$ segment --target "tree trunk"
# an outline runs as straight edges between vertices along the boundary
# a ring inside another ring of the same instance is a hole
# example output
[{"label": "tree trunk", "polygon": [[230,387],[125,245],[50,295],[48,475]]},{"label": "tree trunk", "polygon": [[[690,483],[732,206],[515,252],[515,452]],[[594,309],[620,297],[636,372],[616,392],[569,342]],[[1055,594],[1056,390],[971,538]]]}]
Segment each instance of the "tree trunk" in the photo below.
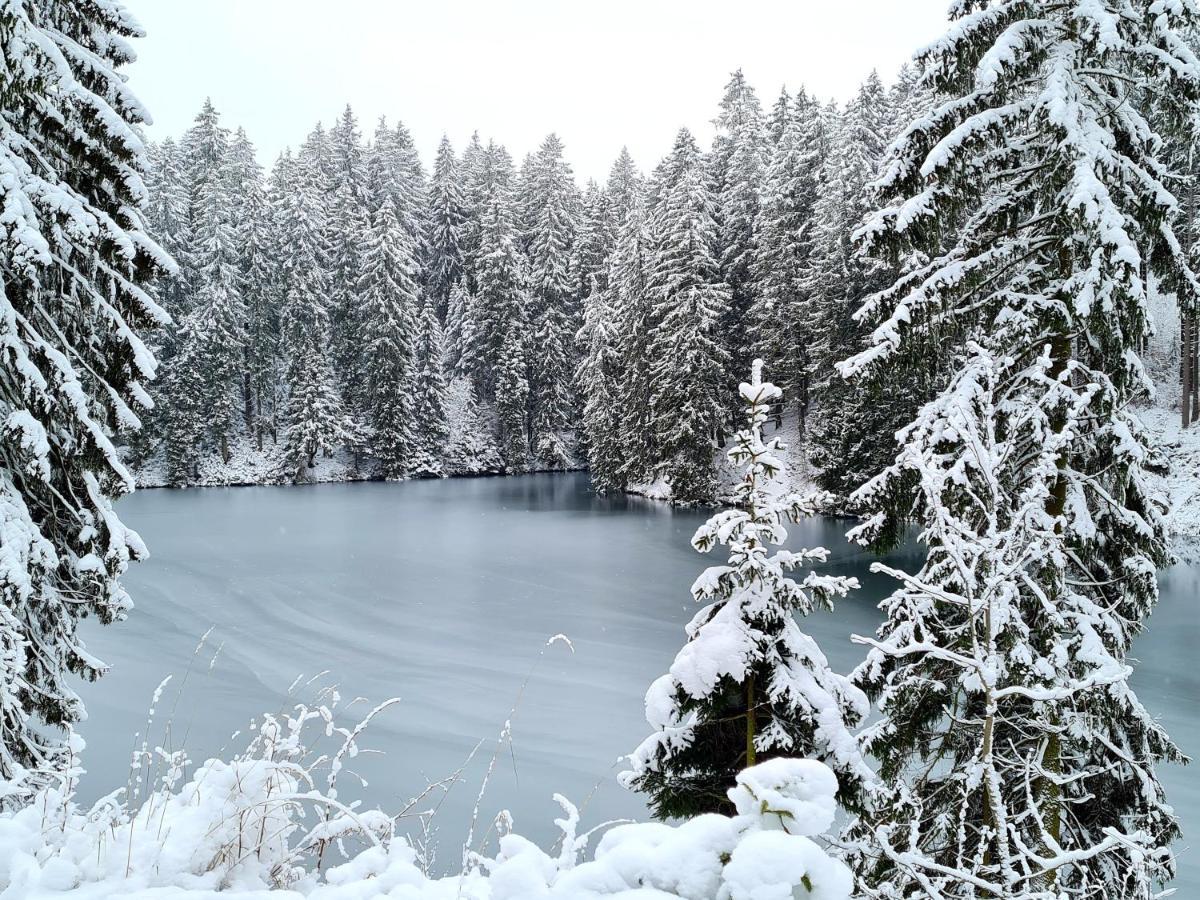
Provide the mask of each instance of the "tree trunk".
[{"label": "tree trunk", "polygon": [[748,768],[756,764],[756,755],[755,740],[757,728],[756,713],[756,700],[755,679],[753,673],[747,676],[746,687],[746,701],[747,705],[746,720],[746,758],[745,767]]},{"label": "tree trunk", "polygon": [[[1048,776],[1039,788],[1038,794],[1041,801],[1041,812],[1047,835],[1057,844],[1061,839],[1061,787],[1055,779],[1062,769],[1060,737],[1055,730],[1060,726],[1058,715],[1051,715],[1051,731],[1042,760],[1042,766]],[[1057,460],[1058,473],[1049,498],[1046,503],[1046,513],[1053,518],[1060,520],[1064,513],[1067,495],[1067,454],[1063,450]],[[1053,379],[1057,379],[1067,370],[1072,354],[1072,339],[1068,334],[1061,332],[1052,337],[1051,352],[1052,364],[1048,374]],[[1053,426],[1056,433],[1060,433],[1066,424],[1064,415],[1056,415]],[[1052,870],[1048,875],[1048,883],[1053,884],[1056,879]],[[1060,521],[1055,525],[1056,533],[1061,533],[1062,525]]]},{"label": "tree trunk", "polygon": [[1180,364],[1181,390],[1181,427],[1185,429],[1191,424],[1192,402],[1193,349],[1191,316],[1185,311],[1181,313]]}]

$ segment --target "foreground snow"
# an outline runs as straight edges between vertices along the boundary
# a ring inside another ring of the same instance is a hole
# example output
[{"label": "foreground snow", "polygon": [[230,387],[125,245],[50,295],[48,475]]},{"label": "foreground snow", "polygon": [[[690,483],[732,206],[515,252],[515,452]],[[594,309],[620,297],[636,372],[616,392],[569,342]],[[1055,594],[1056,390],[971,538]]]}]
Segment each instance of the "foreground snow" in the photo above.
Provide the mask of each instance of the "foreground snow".
[{"label": "foreground snow", "polygon": [[[554,797],[564,810],[559,847],[549,853],[514,833],[502,833],[495,857],[464,852],[463,875],[431,877],[423,870],[421,852],[393,834],[394,820],[380,811],[364,812],[339,804],[336,789],[315,790],[309,769],[296,764],[293,729],[268,717],[256,742],[256,752],[229,763],[210,759],[186,783],[174,788],[183,758],[160,755],[166,763],[160,786],[131,812],[112,795],[84,812],[61,790],[46,791],[22,811],[0,817],[0,895],[28,899],[57,897],[87,900],[117,896],[153,900],[226,896],[358,900],[381,897],[421,900],[522,900],[541,897],[569,900],[608,897],[642,900],[683,897],[693,900],[848,900],[853,885],[850,871],[811,839],[833,825],[837,780],[829,769],[816,761],[776,759],[742,772],[730,794],[737,816],[704,815],[675,826],[653,823],[615,825],[604,832],[590,861],[579,862],[592,834],[578,832],[578,813],[563,797]],[[326,759],[335,774],[343,758]]]}]

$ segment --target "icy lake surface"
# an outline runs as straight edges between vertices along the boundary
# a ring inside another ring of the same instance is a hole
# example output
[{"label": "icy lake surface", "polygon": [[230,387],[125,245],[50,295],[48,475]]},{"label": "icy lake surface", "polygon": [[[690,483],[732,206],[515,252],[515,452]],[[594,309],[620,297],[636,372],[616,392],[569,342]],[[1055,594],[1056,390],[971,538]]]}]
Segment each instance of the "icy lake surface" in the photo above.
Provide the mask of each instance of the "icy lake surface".
[{"label": "icy lake surface", "polygon": [[[118,511],[148,541],[153,559],[133,567],[125,581],[137,607],[121,626],[86,628],[89,647],[112,666],[111,675],[82,690],[92,718],[82,729],[88,743],[83,791],[88,800],[126,783],[135,733],[144,731],[151,695],[164,676],[175,675],[158,705],[150,743],[186,746],[194,760],[243,748],[250,719],[313,697],[319,685],[338,684],[344,704],[363,696],[341,719],[347,725],[381,699],[403,698],[376,720],[361,743],[382,754],[361,756],[351,763],[369,782],[362,789],[343,776],[340,795],[396,812],[425,786],[464,767],[460,781],[445,796],[434,794],[420,808],[441,804],[435,820],[439,867],[456,867],[485,775],[494,761],[474,829],[477,846],[501,810],[511,810],[517,830],[537,840],[554,839],[555,791],[582,805],[585,825],[645,814],[640,800],[617,786],[618,760],[647,734],[641,701],[649,682],[665,671],[683,641],[683,626],[695,610],[687,590],[703,566],[720,561],[694,553],[688,539],[704,516],[630,498],[597,498],[581,474],[465,480],[137,492]],[[1134,681],[1142,700],[1190,755],[1200,754],[1200,567],[1180,567],[1163,575],[1163,600],[1137,650],[1141,661]],[[794,526],[793,544],[831,547],[837,571],[858,576],[865,587],[833,613],[815,614],[806,623],[836,667],[848,672],[864,655],[849,635],[871,633],[879,620],[875,606],[891,583],[866,571],[871,558],[844,542],[844,523],[829,519]],[[1171,767],[1163,772],[1171,800],[1184,819],[1179,896],[1200,897],[1200,781],[1193,771]],[[505,721],[511,721],[512,750],[495,751]],[[206,648],[192,654],[202,634],[215,625]],[[546,644],[560,632],[574,645]]]}]

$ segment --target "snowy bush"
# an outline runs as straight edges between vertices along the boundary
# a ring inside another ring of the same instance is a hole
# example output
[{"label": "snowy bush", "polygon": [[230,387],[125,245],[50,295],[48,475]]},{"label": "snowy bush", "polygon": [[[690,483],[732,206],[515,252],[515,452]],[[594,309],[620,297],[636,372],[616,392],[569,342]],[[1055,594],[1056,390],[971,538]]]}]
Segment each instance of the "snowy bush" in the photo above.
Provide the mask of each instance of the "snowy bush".
[{"label": "snowy bush", "polygon": [[[394,831],[395,819],[378,811],[361,812],[336,800],[336,775],[342,753],[353,753],[358,729],[344,733],[343,750],[332,758],[318,758],[329,773],[320,789],[314,781],[315,762],[299,739],[307,722],[324,722],[330,733],[338,732],[324,709],[299,707],[293,717],[265,717],[248,752],[229,763],[210,759],[181,785],[182,755],[160,753],[163,774],[154,790],[135,806],[110,795],[85,812],[71,801],[68,778],[61,787],[43,790],[34,804],[0,818],[0,894],[28,898],[64,895],[73,898],[127,897],[158,898],[274,890],[277,897],[340,900],[385,897],[419,900],[515,900],[611,897],[644,900],[677,897],[699,900],[849,900],[852,874],[811,839],[832,825],[837,778],[821,762],[778,758],[744,771],[728,794],[738,811],[735,816],[703,815],[674,826],[656,823],[617,825],[603,834],[590,861],[579,862],[592,833],[578,834],[579,812],[560,795],[562,836],[557,853],[548,853],[515,833],[503,833],[495,857],[470,854],[462,874],[436,878],[426,874],[420,852]],[[336,844],[345,861],[331,867],[321,865],[323,852]]]}]

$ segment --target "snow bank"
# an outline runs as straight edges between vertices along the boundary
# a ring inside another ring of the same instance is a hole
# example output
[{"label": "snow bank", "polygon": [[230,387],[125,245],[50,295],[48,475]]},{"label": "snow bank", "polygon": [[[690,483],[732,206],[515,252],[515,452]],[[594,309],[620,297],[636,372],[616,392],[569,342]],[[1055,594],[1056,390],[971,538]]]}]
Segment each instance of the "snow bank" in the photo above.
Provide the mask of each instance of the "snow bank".
[{"label": "snow bank", "polygon": [[[785,448],[782,453],[785,475],[770,483],[769,489],[773,495],[780,496],[790,493],[806,494],[815,490],[816,486],[806,454],[797,411],[789,408],[784,414],[781,423],[777,425],[774,419],[769,419],[763,428],[764,438],[780,438]],[[744,474],[738,466],[730,461],[725,450],[718,448],[713,451],[716,483],[716,505],[731,505],[734,500],[734,493]],[[673,498],[670,482],[660,477],[650,482],[630,484],[627,493],[657,501],[670,502]]]},{"label": "snow bank", "polygon": [[1164,478],[1158,478],[1159,485],[1169,498],[1171,506],[1167,519],[1168,530],[1179,554],[1189,558],[1200,555],[1200,422],[1185,430],[1181,427],[1179,411],[1161,406],[1139,410],[1139,415],[1158,437],[1158,442],[1170,465],[1170,473]]},{"label": "snow bank", "polygon": [[[658,823],[619,824],[603,833],[591,860],[580,861],[594,832],[578,834],[578,810],[560,795],[562,837],[552,853],[509,831],[507,813],[497,818],[498,848],[494,856],[464,849],[462,874],[434,878],[425,870],[425,855],[395,832],[396,817],[338,800],[337,775],[347,757],[356,755],[359,734],[384,703],[352,730],[335,726],[329,708],[297,706],[289,715],[263,717],[246,752],[230,761],[209,760],[184,779],[189,763],[184,753],[147,749],[134,756],[130,784],[84,811],[73,802],[71,790],[80,770],[68,772],[59,787],[43,790],[25,807],[0,815],[0,895],[24,900],[126,898],[161,900],[226,897],[331,900],[531,900],[556,897],[560,900],[688,898],[692,900],[849,900],[852,884],[851,872],[812,839],[832,825],[837,778],[817,761],[776,759],[744,771],[729,794],[739,813],[735,816],[704,815],[675,826]],[[344,739],[337,752],[317,756],[305,745],[301,735],[313,726]],[[72,735],[72,750],[82,751],[83,741]],[[17,785],[0,783],[0,797]]]}]

